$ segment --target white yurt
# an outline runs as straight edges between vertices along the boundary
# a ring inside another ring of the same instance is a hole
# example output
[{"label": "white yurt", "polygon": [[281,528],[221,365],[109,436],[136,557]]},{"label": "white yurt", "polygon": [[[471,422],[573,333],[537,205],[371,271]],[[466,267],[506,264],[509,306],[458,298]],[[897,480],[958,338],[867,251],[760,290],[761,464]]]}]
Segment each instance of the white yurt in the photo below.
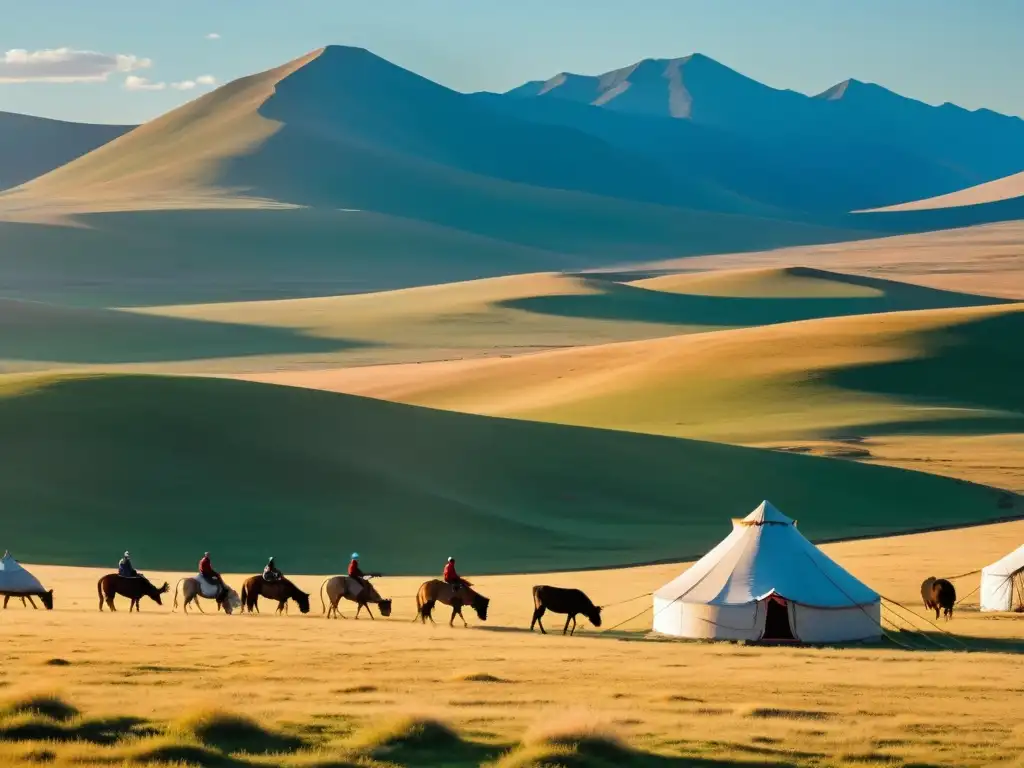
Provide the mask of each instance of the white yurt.
[{"label": "white yurt", "polygon": [[653,631],[663,634],[690,638],[757,641],[765,640],[828,643],[874,639],[880,637],[880,596],[825,555],[798,531],[795,523],[766,500],[744,519],[734,520],[732,533],[680,576],[656,591],[653,597]]},{"label": "white yurt", "polygon": [[4,555],[0,563],[0,592],[13,595],[23,594],[30,595],[39,594],[45,591],[39,580],[21,566],[11,555],[9,551],[5,551]]},{"label": "white yurt", "polygon": [[983,568],[981,578],[981,611],[1012,611],[1016,608],[1024,605],[1024,544],[1017,549],[996,562]]}]

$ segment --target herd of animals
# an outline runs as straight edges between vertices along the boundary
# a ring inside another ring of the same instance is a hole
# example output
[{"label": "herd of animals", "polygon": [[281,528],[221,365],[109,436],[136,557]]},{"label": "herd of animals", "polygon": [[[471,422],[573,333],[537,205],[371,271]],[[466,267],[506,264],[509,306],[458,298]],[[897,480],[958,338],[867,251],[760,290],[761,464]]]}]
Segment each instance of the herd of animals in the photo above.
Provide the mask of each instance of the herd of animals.
[{"label": "herd of animals", "polygon": [[[310,611],[310,596],[281,574],[270,579],[267,572],[244,580],[240,594],[217,577],[216,586],[206,581],[202,567],[196,576],[180,578],[175,587],[173,608],[177,610],[179,590],[183,598],[182,608],[185,614],[192,603],[203,613],[200,598],[214,600],[218,609],[230,615],[235,611],[259,613],[259,597],[277,602],[277,613],[287,612],[288,601],[294,601],[303,615]],[[470,582],[460,577],[450,578],[453,568],[441,579],[431,579],[422,584],[416,594],[416,620],[434,622],[433,611],[438,602],[452,608],[449,626],[453,626],[457,616],[468,626],[461,609],[470,606],[481,621],[486,621],[490,600],[475,590]],[[530,627],[531,631],[537,626],[542,633],[547,633],[541,621],[546,612],[567,615],[563,633],[574,634],[578,616],[585,616],[595,628],[601,626],[601,609],[581,590],[543,585],[533,586],[534,611]],[[328,618],[346,617],[338,609],[342,599],[356,604],[356,619],[365,608],[371,619],[375,618],[370,606],[375,604],[383,617],[391,616],[392,600],[382,597],[369,580],[375,575],[363,576],[336,575],[323,581],[320,588],[322,610]],[[100,578],[97,584],[100,612],[105,606],[115,612],[114,598],[119,595],[130,600],[129,611],[140,611],[140,602],[147,597],[162,606],[162,596],[171,591],[167,581],[158,587],[142,574],[126,575],[111,573]],[[4,594],[4,609],[11,597],[20,597],[24,605],[27,599],[34,609],[33,597],[39,597],[47,609],[53,609],[53,590],[29,594]]]},{"label": "herd of animals", "polygon": [[[176,584],[173,608],[177,610],[179,588],[184,599],[183,608],[185,613],[192,602],[202,611],[200,596],[215,600],[218,609],[230,614],[241,607],[242,612],[259,613],[258,601],[261,596],[277,602],[277,613],[287,612],[288,600],[294,601],[304,615],[310,611],[310,595],[283,576],[273,581],[257,574],[245,580],[240,594],[226,585],[213,596],[204,595],[200,577],[184,577]],[[601,626],[601,609],[581,590],[539,585],[533,587],[534,610],[530,630],[537,626],[546,634],[541,618],[548,612],[567,615],[563,633],[575,634],[578,616],[583,614],[596,628]],[[482,621],[486,621],[489,601],[464,580],[457,586],[438,579],[423,582],[416,595],[417,619],[434,622],[432,613],[438,602],[453,608],[449,624],[453,627],[456,616],[467,624],[461,609],[468,604]],[[356,619],[364,609],[374,619],[370,605],[376,604],[383,618],[391,616],[392,600],[383,598],[368,580],[345,575],[329,577],[320,586],[322,610],[328,618],[345,617],[337,607],[343,598],[357,605]],[[171,590],[168,581],[157,587],[144,576],[127,577],[114,573],[102,577],[97,584],[100,611],[105,604],[114,612],[114,598],[119,595],[130,599],[129,610],[140,611],[140,601],[146,596],[162,606],[162,596]],[[930,577],[921,584],[921,597],[926,608],[935,611],[936,618],[951,619],[957,601],[955,588],[949,580]],[[33,594],[4,594],[3,609],[7,608],[10,597],[17,597],[37,608],[32,597],[39,597],[47,609],[53,609],[53,590]]]}]

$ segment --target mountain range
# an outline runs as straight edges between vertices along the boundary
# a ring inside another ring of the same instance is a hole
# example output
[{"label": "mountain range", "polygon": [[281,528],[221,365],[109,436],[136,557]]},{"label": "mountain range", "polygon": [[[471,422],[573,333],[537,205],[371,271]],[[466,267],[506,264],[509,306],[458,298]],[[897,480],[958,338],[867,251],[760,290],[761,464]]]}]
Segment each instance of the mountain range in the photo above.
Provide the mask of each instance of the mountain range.
[{"label": "mountain range", "polygon": [[[178,252],[185,247],[205,282],[227,279],[247,259],[290,283],[352,283],[352,263],[361,263],[357,290],[400,286],[414,272],[416,283],[506,274],[528,264],[530,269],[565,269],[689,255],[837,241],[1022,216],[1009,182],[986,188],[983,206],[914,205],[1024,170],[1024,121],[983,110],[972,112],[949,105],[932,107],[875,86],[850,80],[814,97],[768,87],[701,55],[671,60],[649,60],[595,77],[564,74],[502,93],[458,93],[356,47],[328,46],[265,72],[240,78],[137,128],[59,124],[61,131],[34,130],[28,122],[0,144],[0,178],[21,179],[31,171],[14,159],[29,155],[46,172],[0,195],[0,219],[21,221],[0,251],[0,276],[16,280],[31,272],[34,287],[47,282],[49,272],[76,273],[76,285],[98,284],[90,258],[103,262],[103,280],[112,279],[129,265],[139,279],[165,280],[180,267]],[[41,222],[89,215],[92,234],[76,231],[66,250],[91,257],[38,254],[53,251],[53,233],[41,231]],[[515,266],[467,256],[482,249],[495,254],[516,250]],[[395,233],[419,233],[395,252]],[[850,214],[894,206],[907,208],[902,213]],[[344,248],[347,260],[330,255]]]}]

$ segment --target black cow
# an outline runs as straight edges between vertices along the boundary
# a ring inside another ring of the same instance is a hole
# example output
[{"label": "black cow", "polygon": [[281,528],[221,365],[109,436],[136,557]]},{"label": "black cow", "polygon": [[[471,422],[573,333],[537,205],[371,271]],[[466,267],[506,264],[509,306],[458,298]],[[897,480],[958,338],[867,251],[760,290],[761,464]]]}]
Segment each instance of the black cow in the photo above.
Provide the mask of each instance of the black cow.
[{"label": "black cow", "polygon": [[570,635],[574,634],[576,626],[576,616],[581,613],[596,627],[601,627],[601,608],[593,604],[586,594],[579,590],[540,585],[533,587],[533,594],[535,609],[530,629],[533,630],[535,624],[539,626],[542,633],[547,634],[540,619],[548,609],[555,613],[567,614],[567,618],[563,632],[563,636],[569,629],[569,622],[573,625]]},{"label": "black cow", "polygon": [[948,620],[952,618],[953,610],[956,603],[956,592],[952,583],[945,579],[938,579],[930,577],[922,583],[921,590],[922,599],[926,608],[935,610],[936,619],[940,618],[940,612]]}]

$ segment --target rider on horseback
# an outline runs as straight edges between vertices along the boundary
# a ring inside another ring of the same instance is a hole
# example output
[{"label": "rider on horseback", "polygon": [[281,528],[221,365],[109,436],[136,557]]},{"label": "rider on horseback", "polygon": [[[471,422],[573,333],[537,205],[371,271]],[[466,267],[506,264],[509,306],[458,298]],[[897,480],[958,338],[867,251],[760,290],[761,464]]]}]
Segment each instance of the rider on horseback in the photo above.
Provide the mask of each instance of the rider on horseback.
[{"label": "rider on horseback", "polygon": [[271,557],[264,569],[263,574],[263,579],[268,582],[280,581],[283,577],[282,572],[276,567],[273,556]]},{"label": "rider on horseback", "polygon": [[469,585],[463,578],[459,576],[456,570],[454,557],[449,557],[443,571],[443,580],[452,587],[453,592],[457,592],[463,587]]},{"label": "rider on horseback", "polygon": [[129,552],[125,551],[123,556],[118,565],[118,575],[125,578],[138,578],[142,575],[136,571],[131,562]]},{"label": "rider on horseback", "polygon": [[206,581],[217,586],[218,590],[216,598],[218,604],[221,600],[224,592],[224,585],[219,573],[212,568],[209,552],[205,552],[203,557],[199,563],[199,573]]}]

